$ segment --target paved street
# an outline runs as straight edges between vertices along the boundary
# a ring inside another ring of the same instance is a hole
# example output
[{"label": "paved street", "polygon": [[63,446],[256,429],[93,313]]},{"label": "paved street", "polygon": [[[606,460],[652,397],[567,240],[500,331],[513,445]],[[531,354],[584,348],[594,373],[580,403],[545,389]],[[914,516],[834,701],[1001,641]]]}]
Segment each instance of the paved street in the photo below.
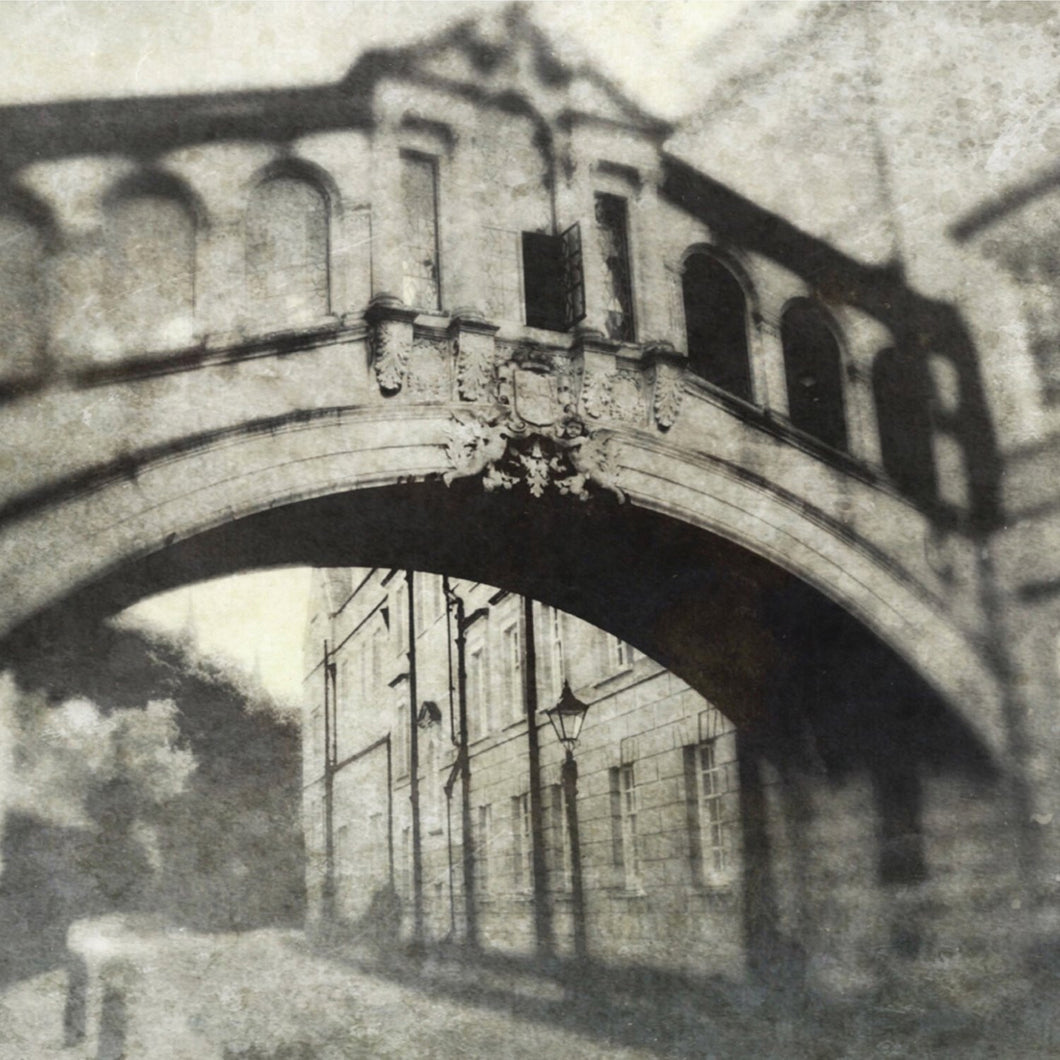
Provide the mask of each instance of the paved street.
[{"label": "paved street", "polygon": [[[650,1048],[632,1048],[557,1025],[547,1014],[562,1007],[563,991],[557,985],[509,975],[488,990],[477,989],[470,1004],[458,997],[469,987],[455,972],[430,959],[418,971],[418,986],[400,981],[412,974],[411,966],[374,974],[358,971],[344,959],[314,955],[297,932],[262,931],[238,935],[152,937],[128,948],[128,963],[136,967],[124,1005],[124,1057],[158,1060],[331,1060],[339,1058],[494,1057],[633,1058],[659,1055]],[[63,1025],[66,973],[56,970],[8,987],[0,1000],[0,1060],[30,1060],[34,1057],[85,1057],[86,1047],[63,1047]]]},{"label": "paved street", "polygon": [[[490,1057],[498,1060],[689,1057],[862,1060],[872,1057],[1043,1057],[1055,1055],[1051,1010],[1025,1014],[1018,1039],[936,1015],[911,1020],[908,1014],[882,1011],[794,1013],[777,1002],[721,983],[693,992],[674,984],[624,978],[558,980],[517,962],[497,959],[476,967],[440,956],[375,963],[346,949],[320,953],[297,932],[260,931],[241,934],[191,935],[179,932],[129,932],[120,946],[124,968],[120,1005],[111,1004],[102,1036],[91,1036],[78,1044],[63,1045],[67,974],[60,968],[8,986],[0,996],[0,1060],[60,1057],[94,1060],[326,1060]],[[101,1002],[89,992],[89,1008]]]}]

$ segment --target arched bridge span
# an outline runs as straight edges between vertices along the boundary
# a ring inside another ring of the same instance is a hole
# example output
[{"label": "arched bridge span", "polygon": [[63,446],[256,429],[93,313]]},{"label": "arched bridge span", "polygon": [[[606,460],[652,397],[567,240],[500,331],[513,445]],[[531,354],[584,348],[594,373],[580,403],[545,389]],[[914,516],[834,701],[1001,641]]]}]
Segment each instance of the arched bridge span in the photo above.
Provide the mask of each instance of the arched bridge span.
[{"label": "arched bridge span", "polygon": [[[111,584],[116,604],[200,577],[275,563],[409,565],[482,579],[556,604],[644,648],[735,714],[749,719],[762,710],[804,646],[798,631],[812,629],[839,654],[849,643],[841,629],[887,644],[956,710],[986,746],[1003,753],[996,684],[974,640],[906,567],[891,562],[879,544],[784,485],[782,468],[770,478],[741,463],[678,445],[679,439],[613,423],[605,430],[587,429],[577,415],[534,426],[519,417],[516,403],[501,406],[376,404],[366,408],[325,408],[251,420],[211,433],[197,432],[97,466],[9,504],[0,535],[5,554],[5,633],[76,591],[101,600],[101,584]],[[863,510],[904,503],[871,484],[843,475],[836,484]],[[687,419],[731,416],[704,395],[685,394]],[[153,380],[151,388],[177,388],[190,417],[202,414],[186,396],[195,376]],[[794,482],[814,472],[813,460],[793,449]],[[731,417],[749,452],[760,430]],[[818,476],[840,476],[834,469],[817,467]],[[531,389],[547,375],[532,374]],[[101,431],[98,446],[114,441]]]}]

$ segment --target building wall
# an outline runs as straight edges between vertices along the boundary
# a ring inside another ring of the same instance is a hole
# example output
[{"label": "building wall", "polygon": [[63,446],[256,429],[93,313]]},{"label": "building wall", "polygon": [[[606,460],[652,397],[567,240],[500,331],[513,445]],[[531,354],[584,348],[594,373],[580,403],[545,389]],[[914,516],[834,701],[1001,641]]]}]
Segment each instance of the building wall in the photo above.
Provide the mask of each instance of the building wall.
[{"label": "building wall", "polygon": [[[543,711],[558,700],[564,679],[590,708],[577,749],[579,776],[578,808],[590,952],[596,956],[691,969],[742,969],[738,769],[733,728],[704,698],[627,644],[562,612],[534,604],[539,704]],[[340,596],[348,597],[327,622],[337,687],[337,763],[333,791],[335,920],[362,928],[390,882],[387,816],[394,846],[394,885],[403,910],[401,935],[413,932],[413,853],[408,714],[407,585],[403,571],[323,572],[318,586],[314,633]],[[528,953],[535,949],[526,710],[523,687],[526,640],[523,598],[482,585],[453,581],[469,616],[481,611],[467,629],[470,806],[475,848],[478,931],[482,944],[499,950]],[[417,573],[414,578],[423,897],[427,939],[465,935],[461,787],[454,768],[459,725],[455,631],[444,607],[441,576]],[[560,775],[562,752],[547,720],[539,713],[544,844],[557,950],[569,953],[572,945],[571,860]],[[310,920],[324,918],[325,807],[322,643],[312,643],[306,688],[305,769]],[[390,736],[389,789],[385,744],[345,765],[344,761]],[[449,699],[451,644],[454,696]]]}]

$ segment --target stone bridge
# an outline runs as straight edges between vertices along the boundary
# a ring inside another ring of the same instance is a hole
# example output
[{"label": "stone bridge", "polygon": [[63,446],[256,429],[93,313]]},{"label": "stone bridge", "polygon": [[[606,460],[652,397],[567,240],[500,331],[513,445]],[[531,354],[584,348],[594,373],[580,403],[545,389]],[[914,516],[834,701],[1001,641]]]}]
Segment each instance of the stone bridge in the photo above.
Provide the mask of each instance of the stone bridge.
[{"label": "stone bridge", "polygon": [[[883,896],[894,922],[921,925],[923,940],[904,955],[933,973],[959,949],[986,979],[1023,885],[1012,873],[1038,856],[1024,831],[1032,799],[989,541],[1000,520],[1000,463],[974,349],[957,310],[910,290],[897,269],[864,265],[746,200],[664,150],[668,130],[591,71],[559,65],[537,30],[516,13],[502,32],[467,24],[420,48],[365,55],[342,83],[314,89],[11,107],[0,113],[0,313],[4,318],[0,418],[0,630],[13,646],[48,609],[111,611],[143,595],[206,576],[273,564],[392,564],[447,572],[521,590],[595,622],[660,658],[745,726],[748,755],[789,782],[817,856],[860,882],[808,902],[842,939],[865,886]],[[851,867],[820,823],[845,814],[881,838],[878,864]],[[798,945],[826,955],[831,945],[819,919]],[[769,952],[771,932],[749,917],[748,932]]]}]

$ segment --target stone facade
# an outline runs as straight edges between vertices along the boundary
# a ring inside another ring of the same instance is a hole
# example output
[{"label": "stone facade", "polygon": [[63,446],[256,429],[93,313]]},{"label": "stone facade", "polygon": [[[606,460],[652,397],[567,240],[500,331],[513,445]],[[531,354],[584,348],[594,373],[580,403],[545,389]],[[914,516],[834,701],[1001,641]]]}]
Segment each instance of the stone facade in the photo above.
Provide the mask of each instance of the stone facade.
[{"label": "stone facade", "polygon": [[[531,955],[541,946],[569,955],[573,947],[571,851],[561,777],[562,750],[543,712],[557,703],[565,680],[589,709],[577,747],[579,824],[588,947],[592,957],[702,973],[744,974],[738,768],[734,727],[699,694],[628,644],[557,609],[533,604],[542,827],[532,828],[526,690],[529,678],[525,599],[481,584],[452,581],[463,607],[470,781],[466,818],[460,772],[460,651],[455,606],[447,608],[441,575],[358,569],[319,572],[308,626],[303,740],[304,807],[311,923],[372,933],[392,893],[401,905],[391,944],[412,939],[416,930],[415,834],[411,792],[410,689],[415,682],[423,942],[467,941],[469,916],[481,946]],[[547,880],[543,901],[552,929],[537,937],[533,843],[539,843]],[[467,907],[463,837],[466,819],[472,834],[472,908]],[[414,652],[409,652],[409,584],[413,586]]]}]

